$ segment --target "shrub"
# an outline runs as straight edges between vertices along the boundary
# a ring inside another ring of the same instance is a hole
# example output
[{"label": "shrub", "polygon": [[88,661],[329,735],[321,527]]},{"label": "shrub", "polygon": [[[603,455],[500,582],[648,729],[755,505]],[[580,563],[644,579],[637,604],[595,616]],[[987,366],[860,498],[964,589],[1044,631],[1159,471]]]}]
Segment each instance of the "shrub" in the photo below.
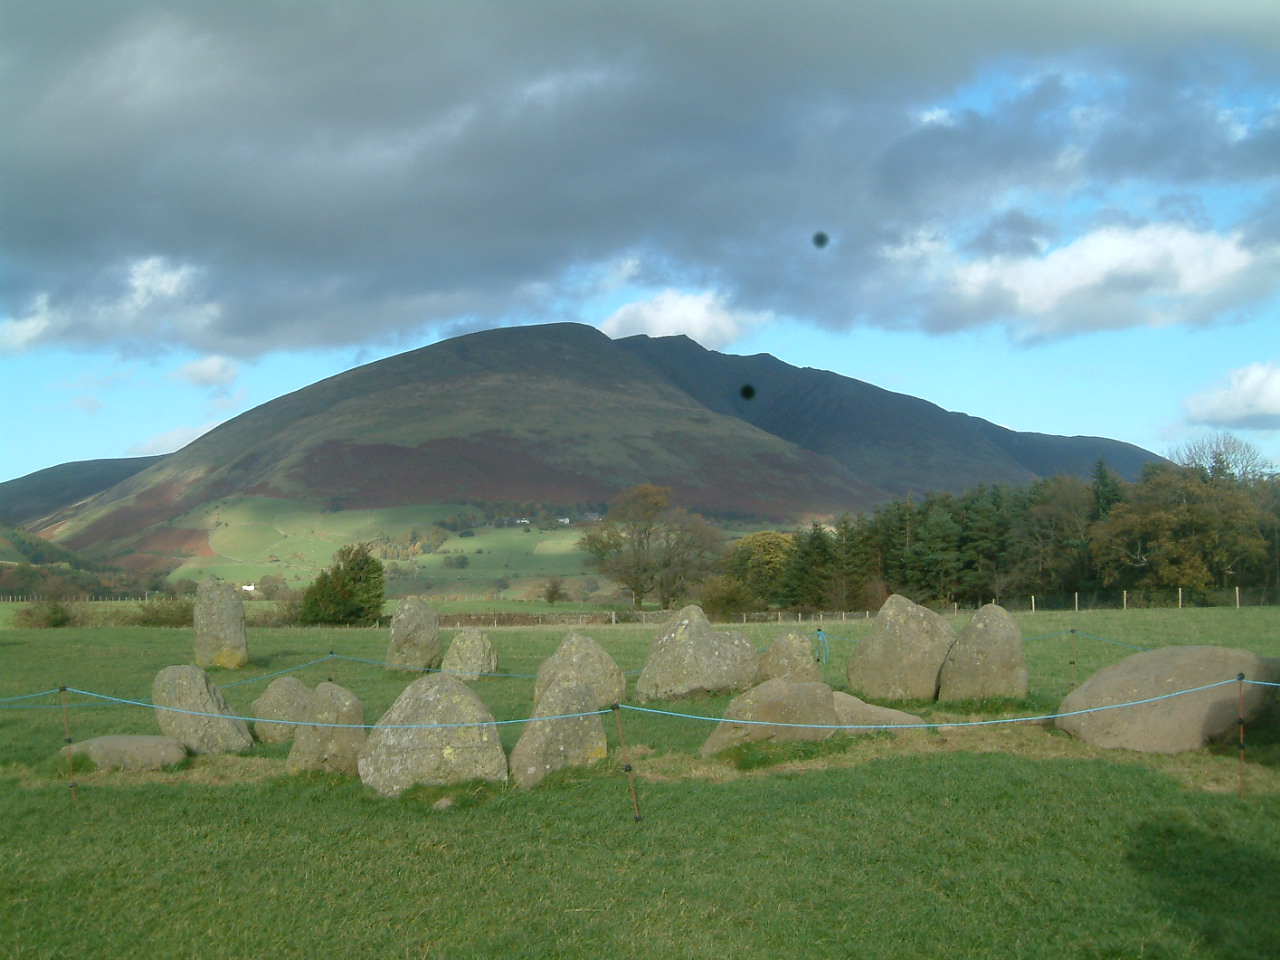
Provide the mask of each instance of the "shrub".
[{"label": "shrub", "polygon": [[194,598],[190,596],[162,596],[137,605],[133,623],[139,626],[156,627],[177,627],[182,628],[194,626]]},{"label": "shrub", "polygon": [[42,600],[29,603],[15,612],[14,622],[18,627],[37,629],[66,627],[72,623],[72,614],[67,605],[60,600]]}]

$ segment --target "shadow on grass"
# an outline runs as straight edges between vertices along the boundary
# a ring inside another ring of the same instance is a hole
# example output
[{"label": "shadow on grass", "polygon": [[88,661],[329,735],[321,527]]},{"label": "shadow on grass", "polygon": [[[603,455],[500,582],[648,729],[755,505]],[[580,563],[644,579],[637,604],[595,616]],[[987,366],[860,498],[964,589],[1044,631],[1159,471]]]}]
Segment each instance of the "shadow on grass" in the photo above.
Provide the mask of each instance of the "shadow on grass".
[{"label": "shadow on grass", "polygon": [[1174,923],[1193,932],[1212,955],[1231,960],[1268,960],[1280,956],[1280,913],[1275,908],[1280,899],[1280,860],[1262,848],[1225,839],[1197,826],[1150,821],[1137,826],[1126,860],[1141,884]]}]

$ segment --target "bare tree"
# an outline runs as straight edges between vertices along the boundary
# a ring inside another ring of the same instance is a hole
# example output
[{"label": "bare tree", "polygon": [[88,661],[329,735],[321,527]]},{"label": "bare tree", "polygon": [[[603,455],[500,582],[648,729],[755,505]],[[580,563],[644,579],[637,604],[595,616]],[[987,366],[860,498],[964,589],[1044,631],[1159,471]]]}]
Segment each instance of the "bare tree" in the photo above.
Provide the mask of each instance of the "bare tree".
[{"label": "bare tree", "polygon": [[1222,431],[1184,442],[1170,452],[1169,459],[1181,466],[1203,469],[1211,478],[1235,480],[1246,484],[1253,483],[1275,474],[1276,466],[1266,459],[1256,446],[1228,432]]}]

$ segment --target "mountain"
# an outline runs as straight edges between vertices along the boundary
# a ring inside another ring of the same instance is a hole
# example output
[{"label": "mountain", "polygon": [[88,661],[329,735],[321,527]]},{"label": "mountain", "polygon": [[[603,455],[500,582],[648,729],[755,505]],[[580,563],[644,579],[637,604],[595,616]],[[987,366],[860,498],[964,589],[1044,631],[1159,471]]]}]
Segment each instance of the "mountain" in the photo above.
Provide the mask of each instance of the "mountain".
[{"label": "mountain", "polygon": [[0,521],[18,525],[29,523],[54,511],[99,493],[164,459],[163,455],[151,457],[91,460],[68,463],[44,469],[20,478],[0,483]]},{"label": "mountain", "polygon": [[934,404],[825,371],[793,367],[767,354],[744,357],[711,353],[684,336],[657,338],[638,336],[619,341],[619,345],[661,369],[673,384],[711,410],[742,420],[801,447],[834,459],[857,477],[896,497],[942,490],[958,492],[981,483],[1021,484],[1058,473],[1087,476],[1100,458],[1122,477],[1136,478],[1144,462],[1160,458],[1133,445],[1101,438],[1056,436],[1016,432],[965,414],[948,412]]},{"label": "mountain", "polygon": [[[70,499],[28,526],[67,545],[106,557],[159,549],[182,534],[174,518],[219,499],[249,496],[302,499],[340,509],[474,501],[563,504],[604,502],[636,482],[671,486],[676,501],[695,510],[753,515],[783,521],[868,509],[894,496],[937,489],[961,490],[979,482],[1023,483],[1056,472],[1086,473],[1101,456],[1120,475],[1133,476],[1153,454],[1112,440],[1023,434],[829,372],[794,368],[770,356],[736,357],[708,351],[684,337],[611,339],[591,326],[564,324],[499,329],[463,336],[350,370],[247,411],[171,455],[85,498]],[[0,516],[13,508],[0,496]]]}]

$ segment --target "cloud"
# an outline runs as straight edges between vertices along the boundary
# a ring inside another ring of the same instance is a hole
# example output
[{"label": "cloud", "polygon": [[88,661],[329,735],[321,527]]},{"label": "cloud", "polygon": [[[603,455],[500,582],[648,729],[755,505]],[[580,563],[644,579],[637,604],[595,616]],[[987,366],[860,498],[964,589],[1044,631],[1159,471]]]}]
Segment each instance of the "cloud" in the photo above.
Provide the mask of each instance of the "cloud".
[{"label": "cloud", "polygon": [[649,299],[628,304],[620,308],[600,324],[600,329],[611,337],[617,338],[641,334],[658,337],[684,334],[709,349],[716,349],[732,343],[754,327],[767,321],[768,317],[732,311],[726,304],[722,295],[713,292],[687,293],[667,288]]},{"label": "cloud", "polygon": [[72,405],[78,409],[90,415],[96,414],[101,410],[103,405],[97,397],[90,395],[78,395],[71,400]]},{"label": "cloud", "polygon": [[[1092,308],[1114,302],[1107,323],[1122,323],[1129,276],[1112,270],[1113,298],[1096,278],[1046,313],[1018,274],[1054,274],[1071,260],[1082,271],[1106,210],[1138,223],[1213,233],[1255,258],[1249,281],[1259,290],[1280,289],[1259,250],[1276,239],[1280,112],[1270,95],[1280,79],[1280,23],[1268,3],[1118,0],[1065,5],[919,0],[893,7],[816,0],[604,5],[586,0],[450,4],[389,0],[372,10],[271,3],[169,5],[124,0],[78,6],[74,24],[54,4],[36,4],[0,29],[0,179],[7,191],[0,217],[0,351],[106,344],[133,351],[179,348],[238,358],[287,347],[347,345],[437,331],[560,318],[592,295],[573,278],[619,266],[637,287],[717,292],[743,314],[797,317],[832,328],[919,323],[938,331],[991,322],[985,309],[1024,310],[1029,329],[1089,328]],[[1220,322],[1237,300],[1191,283],[1194,269],[1165,244],[1175,279],[1148,288],[1180,300],[1170,322]],[[961,273],[927,259],[882,256],[926,233],[942,237],[971,277],[992,279],[990,295],[949,305],[934,281]],[[1195,223],[1160,199],[1191,194],[1219,198]],[[834,239],[819,256],[808,240],[819,229]]]},{"label": "cloud", "polygon": [[940,331],[1002,324],[1016,341],[1030,342],[1140,326],[1203,325],[1226,321],[1244,308],[1259,304],[1272,294],[1280,277],[1280,245],[1250,247],[1239,232],[1225,235],[1176,224],[1122,224],[1099,227],[1052,248],[1032,233],[983,242],[989,249],[999,242],[1012,252],[970,256],[980,245],[962,249],[943,233],[923,231],[881,251],[886,268],[880,283],[897,291],[880,293],[878,299],[927,330]]},{"label": "cloud", "polygon": [[84,289],[72,293],[56,302],[49,292],[40,292],[22,315],[0,320],[0,349],[15,353],[46,343],[113,343],[135,350],[149,351],[171,344],[197,340],[219,320],[220,307],[202,298],[197,288],[199,271],[190,265],[175,264],[157,255],[110,263],[103,267],[103,276]]},{"label": "cloud", "polygon": [[1230,372],[1225,382],[1186,399],[1186,407],[1189,421],[1194,424],[1227,429],[1246,429],[1269,430],[1280,429],[1280,363],[1258,362]]},{"label": "cloud", "polygon": [[200,387],[215,389],[223,394],[233,384],[238,373],[238,367],[233,361],[223,356],[209,355],[185,364],[170,373],[168,377]]},{"label": "cloud", "polygon": [[125,453],[129,456],[149,456],[164,455],[177,451],[199,437],[220,425],[219,422],[209,422],[200,426],[176,428],[156,435],[129,447]]}]

